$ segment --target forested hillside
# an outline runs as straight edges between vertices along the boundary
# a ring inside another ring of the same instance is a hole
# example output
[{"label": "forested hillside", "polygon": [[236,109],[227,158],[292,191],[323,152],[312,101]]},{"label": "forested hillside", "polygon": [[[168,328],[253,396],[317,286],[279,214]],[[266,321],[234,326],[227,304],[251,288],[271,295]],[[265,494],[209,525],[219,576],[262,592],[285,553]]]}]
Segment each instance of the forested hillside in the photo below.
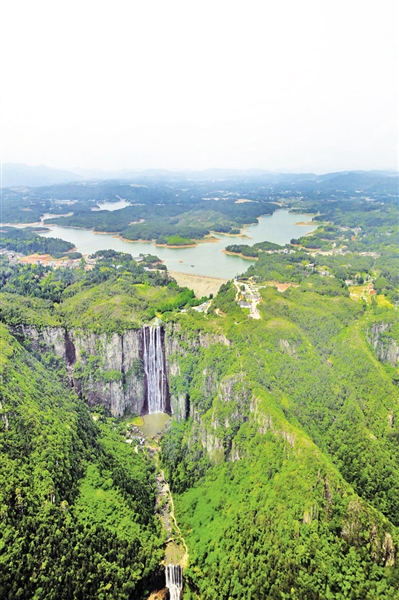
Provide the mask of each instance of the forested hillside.
[{"label": "forested hillside", "polygon": [[[242,276],[221,286],[216,298],[195,298],[192,291],[178,286],[155,255],[137,258],[113,251],[97,252],[89,269],[84,259],[73,269],[21,264],[0,256],[0,303],[1,336],[0,473],[0,597],[42,599],[97,598],[144,599],[163,576],[167,533],[157,517],[166,501],[156,498],[165,476],[173,493],[175,518],[189,551],[184,561],[184,599],[392,600],[399,597],[399,345],[398,212],[394,199],[381,201],[372,179],[367,177],[369,198],[318,198],[316,183],[331,186],[331,197],[343,180],[359,186],[359,177],[347,174],[315,182],[309,175],[307,197],[289,198],[291,209],[315,213],[319,226],[313,234],[296,239],[283,248],[275,244],[232,245],[229,251],[259,258]],[[165,389],[172,420],[163,436],[132,446],[126,438],[128,412],[148,413],[149,376],[145,362],[151,352]],[[129,198],[154,204],[153,191],[144,186],[131,189]],[[214,202],[214,185],[197,184],[203,203]],[[160,186],[166,208],[173,202],[170,188]],[[191,228],[199,216],[190,205],[186,225]],[[87,203],[89,192],[76,184],[75,191]],[[251,185],[246,196],[255,201],[258,188]],[[188,207],[192,188],[184,191],[182,204]],[[281,177],[279,195],[289,185],[286,177]],[[255,203],[236,204],[242,223],[244,207]],[[235,193],[241,196],[245,186],[236,182]],[[148,348],[150,333],[158,343]],[[19,238],[30,244],[31,234]],[[173,217],[180,227],[178,210]],[[250,208],[248,220],[257,212]]]},{"label": "forested hillside", "polygon": [[47,238],[41,237],[36,233],[39,231],[47,231],[44,227],[32,228],[28,227],[23,229],[3,226],[0,230],[0,248],[20,253],[26,255],[37,253],[42,254],[51,254],[54,258],[58,258],[71,251],[74,246],[69,242],[64,241],[58,238]]},{"label": "forested hillside", "polygon": [[1,416],[0,433],[2,461],[0,475],[1,536],[0,553],[0,597],[5,598],[108,598],[112,588],[112,597],[123,599],[141,596],[162,555],[159,526],[152,513],[155,500],[153,468],[142,454],[136,454],[106,425],[96,425],[85,404],[66,388],[66,370],[55,360],[45,356],[35,357],[21,347],[1,325]]},{"label": "forested hillside", "polygon": [[376,307],[372,311],[344,296],[326,295],[305,288],[292,289],[282,294],[271,288],[262,289],[261,320],[248,323],[238,312],[234,300],[228,300],[229,289],[224,290],[225,332],[232,346],[202,350],[197,356],[187,355],[180,361],[180,372],[171,382],[176,392],[190,397],[192,420],[172,427],[164,440],[164,457],[191,553],[192,566],[187,574],[202,598],[238,598],[248,593],[250,598],[397,598],[398,574],[392,569],[398,537],[399,458],[398,425],[394,418],[399,406],[399,393],[392,380],[390,366],[379,363],[368,341],[373,324],[395,320],[396,314]]}]

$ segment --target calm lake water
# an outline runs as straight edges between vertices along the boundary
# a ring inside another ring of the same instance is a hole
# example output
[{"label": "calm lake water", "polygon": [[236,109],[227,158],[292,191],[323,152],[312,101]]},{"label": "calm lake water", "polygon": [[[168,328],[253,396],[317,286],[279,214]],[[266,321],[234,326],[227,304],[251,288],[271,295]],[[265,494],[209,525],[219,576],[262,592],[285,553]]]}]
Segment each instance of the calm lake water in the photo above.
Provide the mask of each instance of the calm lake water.
[{"label": "calm lake water", "polygon": [[123,199],[118,200],[120,201],[114,202],[109,202],[97,203],[98,207],[98,208],[93,207],[91,210],[94,211],[107,210],[113,212],[111,211],[119,210],[126,207],[130,206],[130,204]]},{"label": "calm lake water", "polygon": [[294,224],[301,221],[310,222],[313,215],[290,213],[286,210],[278,210],[272,215],[268,215],[260,218],[259,223],[245,228],[245,237],[235,237],[216,234],[218,242],[210,242],[200,243],[197,247],[176,249],[157,247],[151,242],[126,242],[115,237],[111,234],[96,234],[91,230],[68,228],[48,225],[51,231],[40,234],[46,237],[57,237],[70,242],[74,244],[79,252],[90,254],[98,250],[109,249],[130,253],[134,256],[144,253],[156,254],[164,262],[169,270],[231,279],[236,275],[244,272],[253,261],[234,256],[225,255],[222,251],[228,244],[252,244],[263,241],[270,241],[283,245],[289,242],[291,238],[297,238],[315,229],[316,225],[312,226],[299,226]]}]

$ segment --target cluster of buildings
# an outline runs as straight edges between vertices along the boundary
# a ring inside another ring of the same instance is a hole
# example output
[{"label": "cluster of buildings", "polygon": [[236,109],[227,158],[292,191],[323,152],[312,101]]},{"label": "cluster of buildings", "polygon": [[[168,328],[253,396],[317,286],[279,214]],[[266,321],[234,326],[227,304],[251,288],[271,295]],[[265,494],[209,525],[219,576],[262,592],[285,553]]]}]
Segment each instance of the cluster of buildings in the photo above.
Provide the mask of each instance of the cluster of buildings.
[{"label": "cluster of buildings", "polygon": [[236,301],[241,308],[248,308],[250,311],[248,318],[261,319],[257,304],[262,300],[257,286],[255,283],[254,278],[250,277],[247,281],[240,278],[235,278],[234,283],[237,290]]},{"label": "cluster of buildings", "polygon": [[[67,258],[59,260],[55,260],[47,255],[43,255],[43,257],[37,256],[38,255],[28,257],[18,252],[10,250],[2,248],[4,249],[0,249],[0,256],[6,256],[11,263],[21,263],[41,265],[56,268],[62,267],[65,268],[76,268],[80,267],[81,259],[69,259]],[[98,260],[90,258],[85,258],[85,270],[92,270]]]},{"label": "cluster of buildings", "polygon": [[0,256],[5,256],[8,258],[9,262],[15,263],[19,261],[19,259],[23,258],[24,256],[23,254],[10,250],[3,248],[4,249],[0,249]]}]

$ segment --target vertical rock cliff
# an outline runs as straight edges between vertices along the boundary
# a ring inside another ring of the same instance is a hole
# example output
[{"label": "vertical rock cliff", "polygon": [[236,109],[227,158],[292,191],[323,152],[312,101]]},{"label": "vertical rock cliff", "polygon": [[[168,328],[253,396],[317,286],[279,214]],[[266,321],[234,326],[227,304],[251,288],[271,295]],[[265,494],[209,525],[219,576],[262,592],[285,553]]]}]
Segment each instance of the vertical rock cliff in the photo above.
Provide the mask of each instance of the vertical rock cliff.
[{"label": "vertical rock cliff", "polygon": [[189,394],[170,391],[170,381],[180,373],[180,361],[188,355],[197,355],[201,349],[216,344],[229,345],[229,341],[222,335],[204,333],[200,331],[183,331],[178,323],[154,326],[147,325],[139,329],[129,330],[122,334],[99,334],[79,329],[69,330],[59,327],[49,327],[39,328],[28,325],[21,325],[14,328],[14,332],[19,338],[29,342],[37,352],[53,352],[65,361],[71,384],[90,406],[102,405],[108,408],[113,416],[119,417],[128,412],[143,414],[158,412],[167,412],[173,414],[178,420],[187,419],[191,412]]},{"label": "vertical rock cliff", "polygon": [[368,341],[373,347],[377,357],[382,362],[387,362],[393,366],[397,366],[399,362],[399,344],[392,331],[392,323],[387,323],[381,322],[379,323],[373,323],[366,333]]},{"label": "vertical rock cliff", "polygon": [[37,352],[52,351],[65,360],[71,384],[79,394],[83,396],[90,406],[103,405],[107,407],[113,416],[121,416],[126,412],[144,413],[146,396],[142,354],[142,336],[140,328],[127,331],[122,335],[116,334],[109,335],[103,334],[99,335],[88,331],[46,327],[41,329],[31,326],[21,325],[13,330],[18,337],[29,341]]}]

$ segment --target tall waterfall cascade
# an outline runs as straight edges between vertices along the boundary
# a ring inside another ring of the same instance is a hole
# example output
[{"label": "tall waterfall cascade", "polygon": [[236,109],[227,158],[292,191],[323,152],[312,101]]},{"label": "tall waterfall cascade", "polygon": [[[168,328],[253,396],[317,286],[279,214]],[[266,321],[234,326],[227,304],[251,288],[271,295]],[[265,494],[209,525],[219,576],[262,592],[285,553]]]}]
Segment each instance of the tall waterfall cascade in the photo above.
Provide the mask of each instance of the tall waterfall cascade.
[{"label": "tall waterfall cascade", "polygon": [[180,600],[182,587],[183,587],[183,582],[182,569],[180,565],[171,565],[166,566],[165,574],[166,576],[166,586],[169,590],[170,600]]},{"label": "tall waterfall cascade", "polygon": [[145,326],[143,329],[143,363],[146,380],[146,389],[149,414],[166,412],[168,399],[168,388],[165,364],[165,359],[162,338],[162,331],[161,327]]}]

